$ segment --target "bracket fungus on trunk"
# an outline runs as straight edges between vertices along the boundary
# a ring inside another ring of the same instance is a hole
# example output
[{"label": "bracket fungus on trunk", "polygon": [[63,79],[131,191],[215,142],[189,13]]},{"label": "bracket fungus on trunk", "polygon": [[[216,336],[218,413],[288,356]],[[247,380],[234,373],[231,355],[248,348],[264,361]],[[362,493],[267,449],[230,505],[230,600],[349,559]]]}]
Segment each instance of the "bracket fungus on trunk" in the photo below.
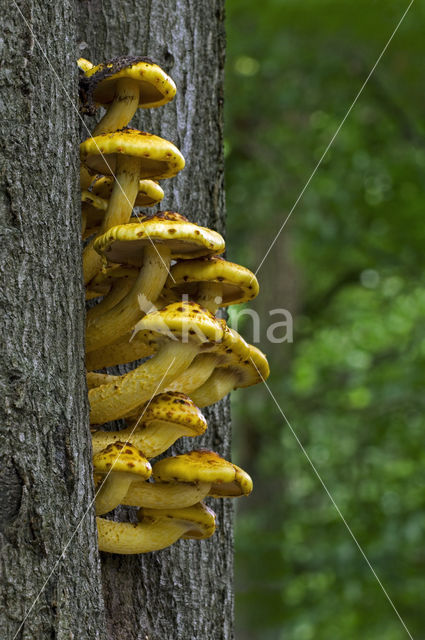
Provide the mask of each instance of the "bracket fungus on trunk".
[{"label": "bracket fungus on trunk", "polygon": [[[133,208],[154,206],[165,196],[157,181],[175,176],[186,163],[178,148],[159,136],[127,127],[137,109],[163,106],[173,98],[177,90],[171,78],[149,58],[126,56],[95,65],[81,57],[78,61],[82,112],[93,114],[99,106],[107,109],[91,136],[80,145],[81,166],[82,234],[88,241],[83,253],[83,271],[87,299],[98,299],[98,304],[88,311],[86,327],[86,362],[91,424],[100,425],[124,417],[128,426],[115,432],[92,427],[93,465],[97,487],[96,504],[99,550],[122,554],[143,553],[162,549],[181,539],[201,539],[213,535],[216,515],[201,501],[209,496],[225,498],[250,494],[253,482],[247,473],[215,452],[198,449],[154,463],[152,472],[149,460],[166,451],[179,438],[195,438],[205,432],[207,424],[199,408],[217,401],[233,388],[255,384],[269,376],[266,357],[214,315],[218,308],[252,300],[258,293],[258,283],[252,271],[219,257],[225,247],[223,238],[215,231],[194,224],[176,212],[167,211],[134,216]],[[118,522],[100,517],[120,504],[139,507],[138,523]],[[104,367],[130,363],[148,357],[146,361],[120,377],[101,372]]]}]

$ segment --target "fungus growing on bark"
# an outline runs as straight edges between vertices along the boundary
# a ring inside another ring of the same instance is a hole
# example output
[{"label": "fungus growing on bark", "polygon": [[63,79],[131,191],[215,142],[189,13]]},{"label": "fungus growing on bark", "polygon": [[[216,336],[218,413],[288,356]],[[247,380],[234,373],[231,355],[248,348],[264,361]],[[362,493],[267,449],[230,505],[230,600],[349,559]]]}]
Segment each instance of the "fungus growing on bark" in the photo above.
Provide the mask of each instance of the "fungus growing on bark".
[{"label": "fungus growing on bark", "polygon": [[143,452],[144,456],[149,459],[157,456],[168,449],[179,437],[196,437],[205,432],[207,425],[205,418],[188,396],[178,392],[167,392],[156,395],[147,405],[141,408],[138,418],[139,424],[131,424],[125,429],[118,431],[106,431],[98,430],[92,433],[92,442],[93,452],[97,453],[113,442],[122,441],[129,442]]},{"label": "fungus growing on bark", "polygon": [[146,332],[147,340],[158,348],[157,353],[149,360],[112,383],[103,384],[88,391],[91,408],[90,419],[91,424],[100,424],[129,415],[136,407],[145,402],[154,394],[166,389],[173,380],[188,367],[196,355],[202,351],[206,351],[216,343],[222,341],[223,327],[214,316],[195,303],[173,303],[158,311],[147,314],[135,327],[136,332],[140,330]]},{"label": "fungus growing on bark", "polygon": [[268,378],[270,372],[268,363],[266,357],[260,350],[249,344],[249,357],[244,361],[239,363],[235,362],[226,366],[218,366],[204,384],[191,393],[191,397],[195,404],[201,408],[213,404],[221,399],[231,391],[237,388],[241,388],[251,386],[262,382]]},{"label": "fungus growing on bark", "polygon": [[131,484],[122,504],[134,506],[157,508],[182,508],[196,503],[208,495],[221,498],[248,495],[252,490],[252,481],[249,475],[240,468],[223,458],[215,452],[204,449],[200,449],[184,454],[162,459],[153,466],[152,473],[155,482],[144,482],[136,481]]},{"label": "fungus growing on bark", "polygon": [[228,261],[217,255],[194,260],[181,261],[174,265],[164,287],[181,297],[184,293],[191,299],[208,309],[211,313],[215,313],[219,307],[223,307],[248,301],[258,296],[259,286],[256,277],[250,270],[242,266]]},{"label": "fungus growing on bark", "polygon": [[91,310],[87,313],[86,332],[86,351],[89,352],[117,341],[122,334],[127,343],[130,337],[125,335],[133,330],[135,324],[143,314],[139,302],[140,295],[148,302],[154,302],[161,292],[166,279],[172,258],[184,256],[205,255],[224,250],[224,241],[220,234],[190,222],[183,216],[174,212],[161,212],[152,216],[146,216],[138,223],[115,226],[97,239],[94,248],[111,262],[136,266],[140,267],[139,275],[128,295],[103,315],[95,314]]},{"label": "fungus growing on bark", "polygon": [[[172,143],[157,136],[132,129],[126,129],[89,138],[80,145],[81,162],[94,172],[108,175],[115,174],[115,181],[99,233],[104,233],[114,226],[128,223],[138,194],[140,179],[150,178],[155,179],[167,178],[175,175],[184,168],[185,163],[182,154]],[[94,249],[92,241],[83,251],[83,270],[85,283],[89,282],[101,268],[102,263],[100,257]]]},{"label": "fungus growing on bark", "polygon": [[140,451],[133,444],[123,441],[117,441],[110,444],[104,449],[93,456],[93,467],[94,473],[106,477],[96,493],[95,503],[97,516],[106,513],[112,510],[121,503],[134,479],[141,479],[145,480],[151,476],[152,468],[148,461]]},{"label": "fungus growing on bark", "polygon": [[80,80],[81,93],[85,96],[85,102],[89,111],[94,103],[108,108],[106,113],[96,127],[93,135],[110,132],[126,127],[139,107],[145,108],[158,107],[165,104],[174,98],[176,91],[176,87],[172,79],[156,64],[148,58],[140,57],[121,56],[95,66],[79,62],[79,66],[84,72],[84,76]]},{"label": "fungus growing on bark", "polygon": [[145,508],[140,510],[138,516],[140,522],[136,524],[115,522],[97,517],[99,551],[122,554],[132,554],[145,553],[165,548],[169,546],[181,538],[186,539],[203,539],[212,536],[215,530],[215,513],[203,503],[199,503],[183,509],[151,509]]}]

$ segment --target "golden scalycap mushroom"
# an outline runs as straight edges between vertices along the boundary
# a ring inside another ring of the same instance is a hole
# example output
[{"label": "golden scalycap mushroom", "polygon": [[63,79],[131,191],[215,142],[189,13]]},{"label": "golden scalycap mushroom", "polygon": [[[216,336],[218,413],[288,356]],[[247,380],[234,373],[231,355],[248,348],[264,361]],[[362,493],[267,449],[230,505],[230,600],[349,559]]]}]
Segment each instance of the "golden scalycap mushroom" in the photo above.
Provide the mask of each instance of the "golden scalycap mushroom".
[{"label": "golden scalycap mushroom", "polygon": [[124,441],[117,441],[110,444],[103,450],[93,456],[93,466],[96,473],[101,473],[106,474],[113,468],[113,472],[124,472],[134,474],[138,476],[142,475],[145,479],[149,478],[152,472],[151,465],[141,452],[133,445]]},{"label": "golden scalycap mushroom", "polygon": [[125,430],[115,431],[95,431],[92,435],[92,446],[95,453],[101,450],[111,443],[120,440],[128,440],[141,451],[149,459],[155,457],[170,447],[179,437],[195,437],[204,433],[207,428],[206,420],[198,408],[185,394],[177,392],[165,392],[157,395],[145,406],[140,407],[134,418],[138,423],[135,427],[132,423]]},{"label": "golden scalycap mushroom", "polygon": [[154,479],[163,482],[167,482],[174,481],[192,483],[190,482],[221,483],[229,483],[234,481],[236,472],[233,464],[227,461],[218,454],[212,451],[205,449],[200,449],[184,454],[165,458],[159,461],[154,465],[153,472]]},{"label": "golden scalycap mushroom", "polygon": [[112,176],[116,171],[117,156],[137,157],[140,161],[140,178],[162,179],[174,176],[185,167],[185,162],[181,153],[172,143],[155,135],[129,128],[121,129],[121,130],[90,137],[80,144],[80,154],[81,160],[91,171]]},{"label": "golden scalycap mushroom", "polygon": [[150,359],[112,383],[104,384],[89,391],[89,400],[91,405],[90,424],[100,424],[126,416],[156,393],[164,391],[174,379],[180,375],[191,363],[198,353],[206,351],[222,339],[223,329],[215,317],[195,303],[188,303],[176,303],[168,305],[161,310],[149,313],[135,325],[135,332],[141,331],[145,333],[149,345],[158,347],[157,353]]},{"label": "golden scalycap mushroom", "polygon": [[140,451],[133,444],[122,441],[118,441],[108,445],[106,448],[100,451],[93,456],[93,467],[95,475],[102,475],[106,476],[101,488],[97,491],[95,500],[96,508],[96,512],[99,516],[112,510],[121,503],[134,479],[141,479],[145,480],[150,477],[152,470],[148,461]]},{"label": "golden scalycap mushroom", "polygon": [[[164,191],[156,181],[145,179],[139,181],[139,188],[134,205],[140,207],[149,207],[155,205],[163,199],[164,195]],[[91,185],[92,193],[107,200],[110,198],[115,180],[110,176],[98,176]]]},{"label": "golden scalycap mushroom", "polygon": [[225,242],[221,235],[213,230],[191,223],[184,215],[171,211],[156,213],[150,216],[141,216],[139,221],[129,225],[120,225],[112,228],[97,239],[94,245],[95,249],[110,262],[143,266],[143,249],[155,242],[168,246],[170,250],[172,259],[202,256],[224,252]]},{"label": "golden scalycap mushroom", "polygon": [[182,536],[183,539],[204,539],[212,536],[216,526],[215,522],[216,518],[214,511],[201,502],[189,507],[173,509],[155,509],[143,508],[138,513],[138,518],[145,521],[150,519],[154,521],[163,518],[169,518],[186,522],[191,526]]},{"label": "golden scalycap mushroom", "polygon": [[171,259],[183,255],[205,255],[224,248],[224,240],[218,233],[189,222],[185,217],[175,212],[166,212],[143,217],[140,223],[115,226],[98,238],[93,245],[96,251],[114,263],[136,265],[141,267],[139,275],[128,295],[107,313],[101,316],[92,309],[87,313],[86,324],[86,351],[91,352],[116,342],[122,335],[128,346],[131,331],[136,323],[147,309],[142,306],[141,302],[150,307],[160,294],[167,276]]},{"label": "golden scalycap mushroom", "polygon": [[236,359],[232,362],[218,365],[207,381],[190,394],[193,401],[201,408],[217,402],[232,390],[237,388],[246,387],[260,383],[267,379],[269,372],[269,367],[266,356],[257,348],[249,344],[249,351],[246,359],[240,362]]},{"label": "golden scalycap mushroom", "polygon": [[177,302],[168,305],[162,309],[149,313],[135,325],[134,334],[141,330],[145,332],[149,343],[162,342],[166,339],[186,343],[195,343],[208,346],[222,341],[223,335],[223,328],[221,324],[214,316],[194,302]]},{"label": "golden scalycap mushroom", "polygon": [[[186,294],[192,299],[207,307],[211,311],[215,311],[218,306],[224,307],[249,301],[258,295],[259,287],[256,277],[250,270],[242,266],[228,261],[216,255],[198,259],[179,262],[171,268],[165,287],[180,296]],[[209,308],[211,303],[214,308]]]},{"label": "golden scalycap mushroom", "polygon": [[139,107],[145,108],[158,107],[165,104],[174,98],[176,91],[175,83],[159,66],[146,57],[126,57],[122,56],[87,69],[85,74],[87,87],[86,91],[92,95],[93,100],[97,103],[105,106],[112,102],[115,96],[117,80],[128,79],[135,81],[139,89]]},{"label": "golden scalycap mushroom", "polygon": [[121,554],[132,554],[145,553],[165,548],[169,546],[181,538],[188,538],[201,539],[209,537],[215,532],[215,513],[201,502],[185,509],[144,509],[139,511],[138,516],[140,522],[137,524],[116,522],[97,517],[99,551]]}]

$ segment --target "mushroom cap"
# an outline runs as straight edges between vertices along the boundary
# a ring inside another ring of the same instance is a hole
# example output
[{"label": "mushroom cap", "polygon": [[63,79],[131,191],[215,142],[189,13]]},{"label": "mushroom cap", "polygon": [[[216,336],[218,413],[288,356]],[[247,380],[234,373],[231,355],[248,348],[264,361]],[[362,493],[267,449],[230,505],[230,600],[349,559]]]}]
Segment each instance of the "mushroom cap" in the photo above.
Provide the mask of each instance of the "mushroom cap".
[{"label": "mushroom cap", "polygon": [[250,270],[242,266],[228,261],[219,256],[214,255],[199,259],[185,260],[174,265],[171,269],[165,287],[172,290],[180,295],[184,293],[188,294],[190,298],[196,298],[199,285],[205,283],[216,283],[221,285],[222,289],[220,306],[227,306],[245,302],[254,298],[258,295],[259,287],[256,277]]},{"label": "mushroom cap", "polygon": [[270,370],[266,355],[262,351],[253,345],[249,345],[249,359],[254,368],[256,373],[256,377],[258,382],[262,382],[268,378],[270,374]]},{"label": "mushroom cap", "polygon": [[220,322],[209,312],[193,302],[179,302],[169,304],[162,309],[148,313],[135,325],[133,335],[143,330],[144,338],[150,346],[167,339],[182,342],[200,343],[208,347],[222,340],[223,334],[223,328]]},{"label": "mushroom cap", "polygon": [[[139,190],[135,202],[135,206],[144,207],[152,206],[162,200],[164,196],[164,191],[156,181],[145,179],[139,181]],[[107,200],[110,198],[113,188],[115,182],[112,176],[97,176],[91,186],[92,193]]]},{"label": "mushroom cap", "polygon": [[235,478],[235,469],[233,464],[227,461],[218,454],[212,451],[205,449],[198,449],[188,453],[164,458],[153,465],[153,476],[156,481],[165,482],[183,482],[190,483],[194,482],[213,483],[231,483]]},{"label": "mushroom cap", "polygon": [[172,79],[156,64],[146,58],[127,58],[123,56],[95,66],[91,68],[84,69],[86,81],[91,90],[94,101],[103,105],[111,103],[115,95],[115,87],[117,80],[124,78],[131,79],[137,82],[140,88],[139,107],[146,108],[161,106],[172,100],[176,93],[176,86]]},{"label": "mushroom cap", "polygon": [[223,328],[223,338],[220,344],[216,348],[214,352],[220,359],[216,367],[225,366],[235,363],[237,364],[246,360],[249,356],[249,345],[238,332],[227,326],[225,321],[222,319],[219,320]]},{"label": "mushroom cap", "polygon": [[94,246],[97,252],[106,257],[109,262],[139,266],[143,265],[143,249],[155,242],[170,247],[172,258],[185,258],[223,252],[225,245],[224,240],[220,234],[207,228],[202,227],[190,222],[183,216],[175,212],[157,212],[155,215],[141,217],[141,222],[115,226],[96,239]]},{"label": "mushroom cap", "polygon": [[207,428],[207,422],[200,410],[188,396],[180,392],[173,392],[169,391],[156,395],[150,402],[146,409],[141,408],[139,411],[143,416],[141,421],[144,425],[152,421],[159,421],[173,423],[185,427],[194,436],[201,435]]},{"label": "mushroom cap", "polygon": [[[108,204],[107,200],[94,194],[92,191],[87,190],[83,189],[81,193],[81,200],[82,204],[90,205],[89,207],[99,211],[106,211]],[[102,215],[100,213],[100,218]]]},{"label": "mushroom cap", "polygon": [[148,521],[154,522],[163,519],[168,519],[170,518],[188,523],[192,525],[181,538],[187,539],[203,539],[212,536],[215,530],[215,513],[202,502],[189,507],[176,509],[159,509],[143,508],[138,511],[138,519],[143,522]]},{"label": "mushroom cap", "polygon": [[152,470],[150,463],[138,449],[132,444],[119,441],[110,444],[104,449],[93,456],[93,466],[95,474],[107,474],[112,468],[112,473],[119,472],[131,473],[146,479],[151,476]]},{"label": "mushroom cap", "polygon": [[218,498],[229,497],[236,497],[247,496],[252,492],[253,484],[251,477],[242,469],[236,465],[233,465],[235,472],[235,476],[233,481],[225,483],[214,483],[211,488],[208,495]]},{"label": "mushroom cap", "polygon": [[172,143],[155,135],[129,128],[125,128],[120,130],[88,138],[80,144],[80,153],[81,161],[91,170],[103,174],[111,175],[115,173],[117,156],[120,154],[135,157],[141,160],[140,174],[142,178],[162,179],[174,176],[185,167],[185,162],[181,153]]},{"label": "mushroom cap", "polygon": [[[225,362],[216,366],[223,368],[229,367],[237,376],[238,380],[234,388],[244,388],[258,384],[264,381],[269,375],[270,371],[266,356],[257,348],[252,345],[248,345],[248,353],[246,359],[240,360],[235,359],[229,363]],[[212,375],[217,375],[217,369]]]}]

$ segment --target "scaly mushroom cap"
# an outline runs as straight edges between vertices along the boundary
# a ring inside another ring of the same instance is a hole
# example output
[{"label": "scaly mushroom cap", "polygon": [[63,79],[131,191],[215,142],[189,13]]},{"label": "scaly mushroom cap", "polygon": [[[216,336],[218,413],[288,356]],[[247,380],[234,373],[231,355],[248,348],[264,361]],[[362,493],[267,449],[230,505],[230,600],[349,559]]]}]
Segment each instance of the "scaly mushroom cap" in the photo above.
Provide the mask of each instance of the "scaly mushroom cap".
[{"label": "scaly mushroom cap", "polygon": [[166,244],[170,249],[172,259],[220,253],[224,251],[225,243],[221,235],[214,231],[197,225],[188,221],[184,216],[175,212],[166,211],[157,213],[151,216],[142,216],[140,222],[112,227],[112,228],[95,240],[94,248],[110,262],[143,266],[143,249],[153,243]]},{"label": "scaly mushroom cap", "polygon": [[200,449],[184,454],[162,459],[153,465],[153,478],[157,481],[166,483],[175,482],[182,482],[191,483],[195,482],[212,483],[208,495],[215,497],[239,497],[251,493],[253,486],[252,480],[248,474],[236,465],[227,461],[216,453],[205,449]]},{"label": "scaly mushroom cap", "polygon": [[217,366],[226,366],[234,363],[238,364],[246,360],[249,356],[249,346],[239,333],[227,326],[225,321],[222,319],[218,319],[223,328],[223,339],[214,352],[218,358]]},{"label": "scaly mushroom cap", "polygon": [[197,295],[200,284],[214,283],[220,285],[222,301],[219,305],[224,307],[245,302],[254,298],[258,295],[259,287],[257,279],[251,271],[240,265],[228,261],[216,255],[200,259],[180,261],[172,267],[164,288],[171,290],[179,295],[188,294],[190,298],[196,300]]},{"label": "scaly mushroom cap", "polygon": [[196,436],[201,435],[207,428],[207,422],[200,410],[187,395],[179,392],[166,392],[156,395],[146,408],[141,408],[139,413],[143,416],[141,422],[144,424],[154,421],[158,421],[176,424],[187,429],[187,435]]},{"label": "scaly mushroom cap", "polygon": [[178,509],[158,509],[144,508],[139,510],[138,517],[141,522],[153,522],[161,520],[175,519],[192,525],[181,538],[186,539],[204,539],[212,536],[215,530],[215,513],[202,502],[200,502],[192,506]]},{"label": "scaly mushroom cap", "polygon": [[132,444],[119,441],[115,441],[98,453],[93,456],[93,466],[95,474],[106,474],[110,472],[122,472],[134,474],[139,478],[148,479],[152,473],[152,469],[150,463],[138,449]]},{"label": "scaly mushroom cap", "polygon": [[[165,104],[173,99],[176,93],[176,87],[172,79],[156,64],[147,58],[141,57],[126,57],[122,56],[89,68],[84,68],[85,74],[85,83],[95,102],[102,105],[107,105],[114,100],[115,92],[115,87],[117,80],[124,78],[136,81],[140,89],[139,107],[146,108],[157,107]],[[79,68],[83,67],[79,60]]]},{"label": "scaly mushroom cap", "polygon": [[194,302],[177,302],[168,305],[158,311],[154,311],[146,315],[135,325],[133,335],[140,331],[144,331],[149,345],[153,345],[158,342],[162,342],[164,339],[181,342],[192,342],[204,344],[207,348],[222,340],[223,334],[223,328],[220,322],[210,313]]},{"label": "scaly mushroom cap", "polygon": [[215,452],[205,449],[198,449],[185,454],[164,458],[156,463],[153,468],[153,476],[156,481],[165,482],[183,482],[190,483],[194,482],[217,483],[229,483],[233,481],[235,477],[235,469],[233,464],[227,461]]},{"label": "scaly mushroom cap", "polygon": [[[158,183],[152,180],[147,179],[139,181],[139,190],[134,205],[141,207],[148,207],[158,203],[164,198],[164,192]],[[91,187],[93,193],[98,196],[107,200],[110,198],[114,184],[114,179],[110,176],[101,176],[96,178]]]},{"label": "scaly mushroom cap", "polygon": [[209,492],[210,496],[218,498],[247,496],[252,492],[253,484],[251,477],[242,469],[236,465],[233,465],[235,472],[235,476],[233,482],[221,483],[214,483]]},{"label": "scaly mushroom cap", "polygon": [[253,382],[249,382],[246,384],[239,386],[251,386],[249,385],[260,383],[264,381],[268,378],[270,374],[270,370],[268,362],[266,357],[264,353],[259,349],[253,345],[249,345],[249,360],[251,367],[254,371],[252,375]]},{"label": "scaly mushroom cap", "polygon": [[112,175],[116,170],[116,161],[119,154],[139,158],[141,162],[140,177],[145,178],[161,179],[174,176],[185,167],[185,162],[181,153],[172,143],[155,135],[129,128],[125,128],[120,130],[88,138],[80,144],[80,153],[81,161],[91,170],[103,174]]}]

